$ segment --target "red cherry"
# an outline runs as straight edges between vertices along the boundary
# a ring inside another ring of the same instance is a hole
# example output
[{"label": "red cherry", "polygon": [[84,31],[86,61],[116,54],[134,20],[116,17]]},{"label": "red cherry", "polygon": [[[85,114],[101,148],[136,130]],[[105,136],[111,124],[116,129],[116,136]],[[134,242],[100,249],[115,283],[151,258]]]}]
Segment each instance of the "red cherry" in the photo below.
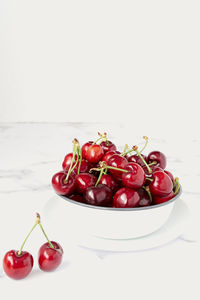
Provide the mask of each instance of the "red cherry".
[{"label": "red cherry", "polygon": [[[90,168],[92,167],[90,163],[87,160],[83,159],[82,159],[80,167],[80,173],[85,173],[89,172]],[[78,163],[74,169],[73,171],[77,174],[78,173],[79,163],[78,161]],[[65,167],[64,171],[67,173],[68,169],[69,171],[70,165],[69,165]],[[73,167],[76,162],[74,162],[72,167]]]},{"label": "red cherry", "polygon": [[56,269],[60,264],[62,260],[63,252],[63,250],[61,246],[57,243],[53,241],[51,241],[53,248],[51,248],[48,242],[42,245],[39,250],[38,257],[38,263],[41,270],[46,271],[52,271]]},{"label": "red cherry", "polygon": [[130,172],[127,173],[123,173],[122,176],[122,181],[124,186],[135,189],[141,188],[144,184],[145,180],[145,173],[143,169],[139,164],[132,162],[133,163],[128,163],[128,165],[124,168]]},{"label": "red cherry", "polygon": [[111,206],[112,202],[112,192],[110,188],[106,185],[102,184],[97,185],[99,186],[93,187],[89,187],[86,191],[84,195],[85,200],[87,204],[99,206]]},{"label": "red cherry", "polygon": [[[126,158],[122,156],[119,155],[119,154],[115,154],[111,156],[108,161],[108,166],[114,167],[116,168],[125,169],[126,165],[127,167],[128,162]],[[110,173],[115,177],[122,178],[122,176],[123,172],[118,170],[109,169]]]},{"label": "red cherry", "polygon": [[95,184],[97,180],[95,176],[91,174],[87,173],[82,173],[76,176],[76,189],[79,193],[83,193],[88,188],[95,185]]},{"label": "red cherry", "polygon": [[[142,166],[142,167],[145,166],[144,162],[142,160],[138,155],[135,154],[128,157],[128,162],[134,162]],[[141,154],[141,156],[145,159],[143,160],[147,161],[147,157],[145,155]]]},{"label": "red cherry", "polygon": [[78,194],[73,194],[68,197],[68,198],[73,200],[79,202],[83,203],[84,201],[84,199],[82,195]]},{"label": "red cherry", "polygon": [[91,163],[96,163],[100,161],[104,154],[103,149],[101,146],[101,145],[94,144],[94,145],[89,146],[86,152],[86,159]]},{"label": "red cherry", "polygon": [[107,153],[103,156],[102,161],[106,162],[107,165],[108,161],[112,155],[113,156],[115,154],[120,154],[120,152],[118,151],[107,151],[109,152],[105,152]]},{"label": "red cherry", "polygon": [[158,171],[154,173],[153,174],[153,180],[150,184],[149,186],[150,188],[150,192],[154,195],[162,196],[166,196],[167,194],[171,193],[171,192],[173,188],[173,184],[170,177],[165,173],[162,171]]},{"label": "red cherry", "polygon": [[18,253],[20,251],[14,250],[9,250],[5,255],[3,261],[3,267],[6,274],[11,278],[16,280],[25,278],[31,271],[32,270],[34,261],[32,255],[28,252],[24,251],[23,250],[19,256]]},{"label": "red cherry", "polygon": [[114,145],[111,141],[107,140],[107,141],[100,142],[102,143],[100,144],[103,149],[104,153],[108,152],[109,151],[115,151],[116,149],[115,143]]},{"label": "red cherry", "polygon": [[82,157],[86,159],[86,154],[88,149],[93,143],[93,141],[90,141],[86,143],[82,146],[81,150],[82,152]]},{"label": "red cherry", "polygon": [[164,171],[171,179],[174,184],[175,179],[174,178],[174,177],[170,171],[164,170]]},{"label": "red cherry", "polygon": [[63,171],[61,171],[57,173],[52,177],[52,185],[54,189],[58,194],[63,195],[68,195],[72,194],[76,187],[75,177],[75,173],[71,173],[68,179],[67,183],[65,183],[66,175],[67,174]]},{"label": "red cherry", "polygon": [[166,157],[162,152],[158,151],[153,151],[151,152],[150,152],[147,158],[148,164],[152,163],[153,162],[157,162],[157,166],[163,168],[161,169],[165,169],[166,165]]},{"label": "red cherry", "polygon": [[[73,153],[70,153],[66,155],[64,159],[62,165],[64,171],[67,167],[69,170],[70,165],[72,161],[73,155]],[[75,154],[75,163],[77,159],[77,154]]]},{"label": "red cherry", "polygon": [[140,198],[139,206],[141,207],[150,206],[151,204],[151,200],[149,195],[146,190],[144,190],[143,188],[138,190],[141,200]]},{"label": "red cherry", "polygon": [[139,192],[129,188],[122,188],[118,190],[114,196],[113,201],[114,207],[122,208],[126,208],[128,207],[130,208],[139,206],[140,198]]},{"label": "red cherry", "polygon": [[118,187],[118,185],[116,181],[114,180],[112,176],[108,174],[104,174],[101,178],[99,182],[100,184],[104,184],[108,186],[112,191],[116,191]]},{"label": "red cherry", "polygon": [[170,192],[170,193],[165,196],[161,196],[163,197],[155,195],[153,197],[153,204],[160,204],[165,202],[173,198],[175,195],[173,191]]}]

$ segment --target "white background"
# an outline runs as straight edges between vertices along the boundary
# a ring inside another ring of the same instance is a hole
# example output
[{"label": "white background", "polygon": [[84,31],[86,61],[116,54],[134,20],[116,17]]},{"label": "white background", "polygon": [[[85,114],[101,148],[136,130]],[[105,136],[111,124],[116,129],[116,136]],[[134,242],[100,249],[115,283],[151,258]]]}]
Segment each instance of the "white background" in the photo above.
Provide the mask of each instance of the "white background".
[{"label": "white background", "polygon": [[103,1],[52,1],[0,0],[0,121],[31,121],[35,122],[62,121],[125,121],[131,123],[134,128],[150,129],[160,134],[167,133],[177,135],[178,130],[185,134],[198,134],[197,120],[199,115],[198,104],[200,93],[199,85],[200,77],[200,41],[199,37],[200,19],[199,1],[113,1],[109,0]]}]

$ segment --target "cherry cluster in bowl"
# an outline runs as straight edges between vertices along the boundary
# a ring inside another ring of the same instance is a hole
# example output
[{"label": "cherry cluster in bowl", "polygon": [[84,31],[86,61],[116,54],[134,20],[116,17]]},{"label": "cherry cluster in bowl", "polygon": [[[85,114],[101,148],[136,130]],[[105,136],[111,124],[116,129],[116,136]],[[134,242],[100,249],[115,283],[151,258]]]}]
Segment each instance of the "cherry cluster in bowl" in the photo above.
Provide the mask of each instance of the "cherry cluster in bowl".
[{"label": "cherry cluster in bowl", "polygon": [[90,141],[85,143],[81,147],[77,139],[73,139],[73,151],[65,156],[62,166],[63,170],[55,174],[52,178],[52,185],[56,193],[67,197],[73,200],[91,205],[107,207],[126,208],[141,207],[160,204],[173,198],[179,192],[180,186],[178,178],[174,178],[171,172],[165,170],[166,166],[166,157],[161,151],[153,151],[146,155],[142,154],[148,143],[148,138],[144,135],[144,145],[140,151],[136,145],[130,148],[126,144],[123,152],[118,151],[116,145],[111,141],[107,139],[107,133],[102,134],[98,133],[99,137],[96,141]]}]

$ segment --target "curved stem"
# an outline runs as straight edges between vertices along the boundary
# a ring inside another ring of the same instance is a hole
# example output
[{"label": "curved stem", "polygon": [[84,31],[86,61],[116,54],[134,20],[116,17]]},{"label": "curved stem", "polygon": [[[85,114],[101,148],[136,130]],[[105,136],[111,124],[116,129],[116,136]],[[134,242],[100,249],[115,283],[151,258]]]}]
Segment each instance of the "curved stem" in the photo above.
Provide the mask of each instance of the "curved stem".
[{"label": "curved stem", "polygon": [[78,173],[77,171],[78,175],[80,173],[80,169],[82,161],[82,152],[80,147],[79,149],[79,160]]},{"label": "curved stem", "polygon": [[143,136],[144,140],[145,138],[145,143],[143,147],[139,152],[141,154],[146,147],[148,143],[148,137],[147,136]]},{"label": "curved stem", "polygon": [[174,189],[174,195],[177,195],[180,189],[180,187],[179,178],[175,178],[174,187],[175,191]]},{"label": "curved stem", "polygon": [[156,165],[158,163],[155,161],[154,161],[151,163],[147,165],[151,166]]},{"label": "curved stem", "polygon": [[51,242],[48,238],[41,223],[40,221],[39,225],[41,229],[49,244],[50,248],[54,248],[53,244]]},{"label": "curved stem", "polygon": [[20,256],[22,252],[24,246],[27,240],[32,232],[39,223],[40,221],[37,215],[36,221],[34,225],[29,232],[22,244],[20,248],[20,249],[17,254]]},{"label": "curved stem", "polygon": [[96,182],[95,187],[98,185],[101,178],[104,172],[104,168],[101,168],[99,176]]},{"label": "curved stem", "polygon": [[150,199],[151,204],[153,200],[152,197],[151,193],[148,187],[143,186],[143,189],[147,192]]},{"label": "curved stem", "polygon": [[144,159],[141,154],[138,150],[138,147],[136,146],[134,146],[133,149],[143,162],[147,168],[148,172],[151,173],[152,173],[152,171],[148,164],[147,163]]},{"label": "curved stem", "polygon": [[76,167],[79,161],[79,154],[80,156],[79,152],[80,150],[78,146],[76,153],[77,155],[77,159],[74,165],[71,170],[71,172],[70,175]]},{"label": "curved stem", "polygon": [[130,171],[123,169],[109,166],[106,167],[109,169],[111,169],[119,171],[128,173]]},{"label": "curved stem", "polygon": [[126,156],[125,155],[130,153],[134,151],[133,149],[129,149],[131,150],[126,150],[128,151],[121,153],[123,154],[119,154],[122,156]]},{"label": "curved stem", "polygon": [[148,180],[152,182],[154,180],[152,179],[147,177],[144,179]]},{"label": "curved stem", "polygon": [[76,152],[77,154],[77,149],[79,145],[78,141],[75,139],[73,141],[73,154],[70,166],[68,172],[64,181],[65,185],[68,181],[68,179],[70,175],[73,170],[74,169],[72,169],[75,158]]}]

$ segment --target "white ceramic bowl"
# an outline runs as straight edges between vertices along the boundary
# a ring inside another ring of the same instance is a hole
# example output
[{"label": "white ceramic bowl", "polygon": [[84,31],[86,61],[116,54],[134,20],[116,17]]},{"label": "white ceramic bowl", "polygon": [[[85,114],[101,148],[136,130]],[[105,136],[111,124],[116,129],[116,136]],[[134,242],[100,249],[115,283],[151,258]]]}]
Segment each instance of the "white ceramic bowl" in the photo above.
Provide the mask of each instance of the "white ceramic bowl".
[{"label": "white ceramic bowl", "polygon": [[145,207],[129,208],[112,208],[89,205],[75,201],[63,196],[58,196],[63,202],[60,207],[62,218],[63,226],[70,228],[76,231],[80,234],[82,233],[102,238],[115,239],[126,239],[142,237],[151,233],[159,229],[168,219],[175,203],[179,198],[182,192],[180,187],[179,193],[172,199],[164,203]]}]

